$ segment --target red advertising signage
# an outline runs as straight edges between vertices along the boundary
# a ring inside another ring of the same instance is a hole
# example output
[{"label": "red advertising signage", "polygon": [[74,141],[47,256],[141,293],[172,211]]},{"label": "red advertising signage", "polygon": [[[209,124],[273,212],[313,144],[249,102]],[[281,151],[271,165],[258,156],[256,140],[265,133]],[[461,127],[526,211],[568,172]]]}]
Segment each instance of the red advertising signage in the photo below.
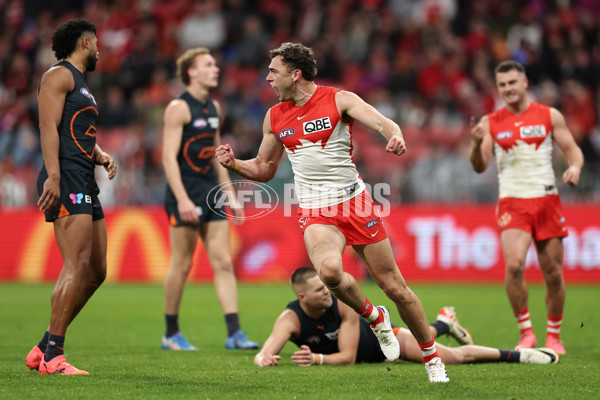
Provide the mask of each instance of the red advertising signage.
[{"label": "red advertising signage", "polygon": [[[493,205],[391,206],[390,215],[383,219],[392,244],[397,262],[405,278],[413,282],[504,282],[504,269]],[[161,282],[169,265],[169,229],[163,208],[158,206],[139,208],[114,208],[105,210],[108,233],[108,281],[129,282]],[[261,281],[282,282],[287,280],[295,268],[310,264],[294,212],[287,212],[282,208],[255,219],[250,219],[240,226],[231,226],[231,241],[236,273],[240,281],[251,282]],[[53,236],[52,224],[45,223],[42,215],[35,209],[10,211],[0,209],[0,281],[37,282],[54,281],[60,272],[62,260]],[[564,274],[567,282],[600,283],[600,206],[564,206],[570,236],[564,240]],[[190,281],[202,282],[211,281],[213,275],[203,248],[199,244],[190,276]],[[343,254],[345,269],[361,280],[367,277],[366,268],[349,247]],[[526,276],[531,281],[542,281],[533,245],[528,253]]]}]

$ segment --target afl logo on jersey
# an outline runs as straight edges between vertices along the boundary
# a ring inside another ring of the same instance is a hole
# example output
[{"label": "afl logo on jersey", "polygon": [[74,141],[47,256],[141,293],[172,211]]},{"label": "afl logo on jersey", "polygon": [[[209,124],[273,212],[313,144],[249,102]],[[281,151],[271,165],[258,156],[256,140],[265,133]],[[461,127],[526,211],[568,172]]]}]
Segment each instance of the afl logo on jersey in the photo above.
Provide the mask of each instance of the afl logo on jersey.
[{"label": "afl logo on jersey", "polygon": [[286,139],[294,135],[295,131],[291,128],[287,128],[282,130],[278,133],[278,137],[282,140]]},{"label": "afl logo on jersey", "polygon": [[202,118],[197,118],[197,119],[193,121],[193,126],[196,128],[201,129],[206,127],[207,126],[207,122],[206,119]]},{"label": "afl logo on jersey", "polygon": [[88,89],[84,87],[83,86],[80,90],[80,93],[84,95],[86,97],[92,100],[93,103],[96,104],[94,96],[90,93]]},{"label": "afl logo on jersey", "polygon": [[378,224],[378,223],[377,219],[373,219],[369,221],[368,221],[366,225],[367,228],[372,228]]},{"label": "afl logo on jersey", "polygon": [[498,141],[502,140],[507,139],[513,136],[513,132],[511,131],[502,131],[498,133],[496,137]]}]

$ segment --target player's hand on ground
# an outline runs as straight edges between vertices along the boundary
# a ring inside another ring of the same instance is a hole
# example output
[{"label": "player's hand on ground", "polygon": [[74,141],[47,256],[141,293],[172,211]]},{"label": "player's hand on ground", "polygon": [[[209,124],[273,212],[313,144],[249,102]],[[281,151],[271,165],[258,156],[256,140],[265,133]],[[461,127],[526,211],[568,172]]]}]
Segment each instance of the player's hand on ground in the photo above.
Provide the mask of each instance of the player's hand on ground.
[{"label": "player's hand on ground", "polygon": [[565,184],[569,184],[571,186],[575,186],[578,184],[580,177],[580,169],[574,166],[570,166],[563,174],[562,179]]},{"label": "player's hand on ground", "polygon": [[43,187],[43,191],[37,203],[40,208],[39,209],[44,213],[46,213],[55,207],[60,197],[60,177],[48,177],[44,183]]},{"label": "player's hand on ground", "polygon": [[390,138],[390,139],[387,144],[386,148],[386,152],[390,152],[394,154],[399,156],[405,153],[406,151],[406,147],[404,139],[400,136],[395,135]]},{"label": "player's hand on ground", "polygon": [[255,364],[261,367],[270,366],[277,366],[278,364],[278,360],[280,360],[282,356],[277,355],[265,354],[260,357],[256,357],[255,360]]},{"label": "player's hand on ground", "polygon": [[97,156],[97,160],[98,164],[103,165],[108,174],[109,179],[113,179],[116,176],[117,172],[117,164],[115,160],[107,153],[106,152],[102,152]]},{"label": "player's hand on ground", "polygon": [[477,123],[476,124],[475,119],[472,115],[470,118],[470,133],[473,140],[476,144],[480,144],[483,139],[485,135],[485,130],[481,122]]},{"label": "player's hand on ground", "polygon": [[301,345],[301,350],[295,352],[291,357],[292,361],[300,366],[312,366],[315,362],[314,354],[311,351],[309,347],[305,345]]},{"label": "player's hand on ground", "polygon": [[219,146],[215,150],[215,155],[220,164],[224,167],[228,169],[232,169],[235,164],[235,157],[232,149],[229,144],[224,144]]},{"label": "player's hand on ground", "polygon": [[182,221],[186,223],[199,224],[199,214],[198,209],[194,203],[193,203],[189,198],[178,202],[177,206],[179,215]]}]

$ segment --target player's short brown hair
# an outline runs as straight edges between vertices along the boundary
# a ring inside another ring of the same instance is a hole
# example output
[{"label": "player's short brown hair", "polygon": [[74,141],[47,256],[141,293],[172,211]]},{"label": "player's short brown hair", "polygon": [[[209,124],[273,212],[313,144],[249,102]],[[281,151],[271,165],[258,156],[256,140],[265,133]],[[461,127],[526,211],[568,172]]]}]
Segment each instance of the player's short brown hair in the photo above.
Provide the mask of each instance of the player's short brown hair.
[{"label": "player's short brown hair", "polygon": [[199,55],[210,54],[210,52],[207,48],[201,47],[193,48],[188,50],[182,55],[177,59],[177,76],[186,87],[190,84],[190,78],[188,73],[188,69],[193,65],[195,58]]},{"label": "player's short brown hair", "polygon": [[291,277],[291,283],[293,290],[297,293],[302,290],[302,286],[307,282],[307,280],[317,275],[318,275],[316,269],[313,267],[308,267],[304,266],[299,268],[294,271]]},{"label": "player's short brown hair", "polygon": [[300,70],[304,79],[308,81],[314,81],[317,73],[317,65],[313,50],[310,48],[298,43],[286,42],[281,44],[278,48],[270,50],[269,55],[271,60],[277,56],[281,56],[283,63],[287,66],[290,71],[296,69]]},{"label": "player's short brown hair", "polygon": [[495,74],[500,73],[504,73],[508,72],[512,70],[515,70],[521,73],[525,74],[525,70],[524,66],[520,63],[514,60],[508,60],[500,63],[496,66],[495,70]]}]

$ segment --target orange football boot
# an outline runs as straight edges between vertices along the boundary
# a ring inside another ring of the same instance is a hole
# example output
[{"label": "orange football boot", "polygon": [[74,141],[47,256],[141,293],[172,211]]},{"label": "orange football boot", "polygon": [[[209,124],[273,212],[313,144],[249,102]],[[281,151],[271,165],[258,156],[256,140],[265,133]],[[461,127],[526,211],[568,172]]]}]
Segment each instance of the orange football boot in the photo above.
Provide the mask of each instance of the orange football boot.
[{"label": "orange football boot", "polygon": [[517,350],[529,348],[535,348],[537,341],[535,334],[531,331],[527,331],[520,336],[520,339],[518,345],[514,348]]},{"label": "orange football boot", "polygon": [[27,356],[25,362],[26,366],[31,370],[38,370],[39,368],[40,363],[44,355],[44,354],[38,346],[39,345],[35,345],[30,351]]},{"label": "orange football boot", "polygon": [[60,355],[47,362],[42,358],[39,367],[39,374],[43,375],[48,374],[71,375],[89,375],[88,371],[80,370],[66,362],[64,355]]},{"label": "orange football boot", "polygon": [[566,351],[563,344],[563,341],[558,338],[559,337],[548,335],[546,338],[546,343],[545,347],[550,348],[556,352],[557,354],[562,355],[566,354]]}]

